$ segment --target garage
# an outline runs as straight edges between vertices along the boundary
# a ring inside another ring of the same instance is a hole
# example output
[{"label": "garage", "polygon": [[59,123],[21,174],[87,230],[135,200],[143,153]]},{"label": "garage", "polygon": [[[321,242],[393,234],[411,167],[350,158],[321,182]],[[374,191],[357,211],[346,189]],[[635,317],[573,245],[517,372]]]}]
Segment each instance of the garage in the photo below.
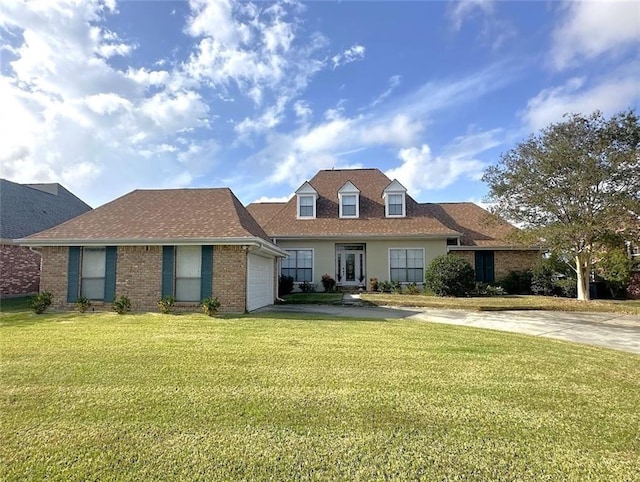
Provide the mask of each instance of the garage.
[{"label": "garage", "polygon": [[262,257],[256,254],[251,253],[248,255],[247,276],[247,311],[252,311],[261,307],[273,304],[274,298],[274,259]]}]

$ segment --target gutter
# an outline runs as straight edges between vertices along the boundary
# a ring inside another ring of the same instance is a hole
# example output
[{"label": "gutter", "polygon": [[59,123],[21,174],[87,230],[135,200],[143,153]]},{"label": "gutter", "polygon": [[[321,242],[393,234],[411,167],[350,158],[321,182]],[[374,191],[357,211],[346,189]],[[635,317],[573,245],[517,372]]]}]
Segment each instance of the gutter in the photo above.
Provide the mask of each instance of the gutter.
[{"label": "gutter", "polygon": [[24,238],[15,240],[15,243],[22,246],[35,247],[64,246],[70,247],[75,246],[154,246],[177,245],[221,245],[244,246],[254,247],[256,252],[278,257],[287,257],[286,252],[269,242],[257,237],[231,237],[227,238],[169,238],[165,239],[149,238],[115,238],[93,239],[82,240],[76,239],[36,239]]}]

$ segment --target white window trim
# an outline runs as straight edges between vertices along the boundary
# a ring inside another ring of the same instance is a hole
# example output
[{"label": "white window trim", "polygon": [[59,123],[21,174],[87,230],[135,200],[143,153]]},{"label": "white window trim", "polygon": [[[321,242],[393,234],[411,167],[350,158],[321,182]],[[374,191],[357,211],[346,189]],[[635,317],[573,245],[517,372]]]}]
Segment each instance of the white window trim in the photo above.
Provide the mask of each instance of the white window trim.
[{"label": "white window trim", "polygon": [[[310,247],[281,247],[285,252],[292,251],[297,251],[304,250],[312,252],[312,258],[311,275],[312,281],[308,283],[315,284],[315,249]],[[282,274],[282,263],[280,259],[278,262],[278,275],[281,276]],[[294,281],[294,285],[299,285],[305,282],[300,282]]]},{"label": "white window trim", "polygon": [[[297,219],[316,219],[316,215],[317,209],[316,211],[317,201],[317,194],[307,193],[296,194],[297,198]],[[313,198],[313,212],[312,216],[300,216],[300,210],[301,206],[300,201],[302,197],[308,197]]]},{"label": "white window trim", "polygon": [[[388,248],[388,280],[390,281],[392,280],[391,273],[391,259],[390,254],[391,250],[418,250],[422,251],[423,265],[422,267],[423,271],[423,279],[419,282],[415,282],[417,284],[424,284],[424,276],[426,272],[426,268],[425,249],[421,247],[416,247],[409,246],[405,247],[392,247]],[[401,282],[401,284],[410,284],[414,282]]]},{"label": "white window trim", "polygon": [[[389,191],[384,193],[385,205],[385,216],[388,218],[402,218],[406,217],[406,193],[399,191]],[[402,214],[398,215],[394,215],[389,213],[389,197],[392,195],[400,195],[402,198]]]},{"label": "white window trim", "polygon": [[[359,192],[346,192],[344,193],[339,193],[339,218],[352,219],[359,218]],[[355,215],[343,215],[343,196],[355,196]]]}]

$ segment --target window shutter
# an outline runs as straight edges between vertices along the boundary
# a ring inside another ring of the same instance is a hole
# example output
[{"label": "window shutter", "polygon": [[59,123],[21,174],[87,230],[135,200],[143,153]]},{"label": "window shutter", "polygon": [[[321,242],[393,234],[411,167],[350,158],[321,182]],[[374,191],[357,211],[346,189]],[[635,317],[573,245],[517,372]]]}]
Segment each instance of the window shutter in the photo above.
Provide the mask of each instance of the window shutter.
[{"label": "window shutter", "polygon": [[212,286],[213,264],[213,246],[202,246],[201,275],[201,299],[202,299],[212,296]]},{"label": "window shutter", "polygon": [[104,302],[111,302],[115,299],[116,283],[116,275],[117,253],[117,246],[106,246],[106,253],[105,276],[105,285]]},{"label": "window shutter", "polygon": [[163,246],[162,269],[162,296],[173,296],[174,267],[174,254],[175,246]]},{"label": "window shutter", "polygon": [[69,247],[68,266],[68,274],[67,283],[68,287],[67,294],[67,302],[74,303],[78,300],[79,284],[79,277],[80,259],[81,247]]}]

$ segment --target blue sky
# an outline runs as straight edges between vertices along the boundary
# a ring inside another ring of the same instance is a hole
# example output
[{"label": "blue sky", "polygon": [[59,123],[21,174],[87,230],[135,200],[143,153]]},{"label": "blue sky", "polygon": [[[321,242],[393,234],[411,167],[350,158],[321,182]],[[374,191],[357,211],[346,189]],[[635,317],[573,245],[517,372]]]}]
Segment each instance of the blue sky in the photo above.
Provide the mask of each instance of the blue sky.
[{"label": "blue sky", "polygon": [[243,202],[286,199],[320,168],[376,167],[403,183],[418,201],[481,201],[487,189],[479,179],[484,169],[521,140],[571,111],[587,114],[597,109],[608,115],[640,105],[640,1],[567,2],[466,0],[446,2],[344,2],[122,1],[41,1],[0,1],[0,176],[18,182],[60,182],[94,207],[136,188],[200,187],[229,186]]}]

